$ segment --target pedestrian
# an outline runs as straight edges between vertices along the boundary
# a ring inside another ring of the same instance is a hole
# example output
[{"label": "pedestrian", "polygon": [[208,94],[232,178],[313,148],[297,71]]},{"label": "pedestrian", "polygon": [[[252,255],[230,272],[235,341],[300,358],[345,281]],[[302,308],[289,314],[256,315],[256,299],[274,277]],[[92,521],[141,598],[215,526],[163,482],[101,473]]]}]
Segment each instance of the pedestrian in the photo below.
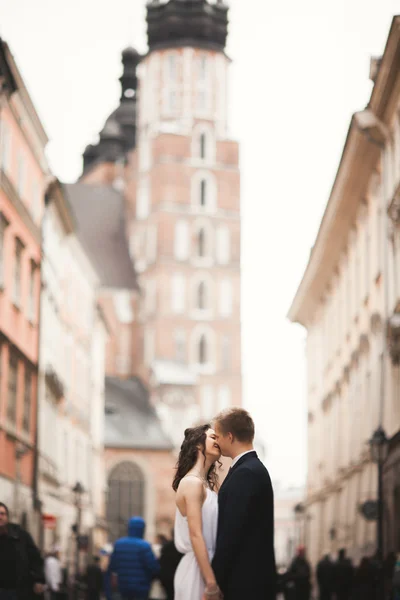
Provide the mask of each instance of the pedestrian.
[{"label": "pedestrian", "polygon": [[174,578],[176,570],[183,555],[176,549],[174,538],[174,532],[172,532],[172,539],[166,542],[162,547],[159,561],[160,565],[160,573],[159,577],[167,596],[167,600],[174,600]]},{"label": "pedestrian", "polygon": [[400,554],[398,554],[394,570],[393,580],[392,582],[393,596],[393,600],[400,600]]},{"label": "pedestrian", "polygon": [[306,556],[306,550],[304,546],[300,546],[297,551],[297,554],[289,568],[288,575],[289,580],[293,582],[295,591],[296,600],[310,600],[311,590],[311,568]]},{"label": "pedestrian", "polygon": [[42,559],[39,551],[28,532],[24,531],[20,526],[9,522],[9,512],[7,506],[0,502],[0,600],[31,600],[32,596],[43,594],[45,587],[45,579]]},{"label": "pedestrian", "polygon": [[383,566],[383,572],[385,591],[385,599],[387,598],[391,600],[392,596],[392,583],[395,569],[396,561],[396,553],[392,551],[393,552],[389,552],[384,561]]},{"label": "pedestrian", "polygon": [[60,590],[62,582],[62,572],[61,563],[59,557],[59,552],[56,546],[52,551],[46,558],[45,563],[45,576],[46,582],[50,597],[50,600],[59,600]]},{"label": "pedestrian", "polygon": [[124,600],[147,600],[152,582],[159,572],[159,564],[155,557],[150,544],[143,539],[145,527],[145,523],[142,517],[132,517],[129,522],[127,536],[119,539],[115,544],[107,572],[111,575],[112,587],[117,587],[118,591]]},{"label": "pedestrian", "polygon": [[316,574],[319,591],[319,600],[332,600],[333,595],[334,579],[334,564],[328,552],[324,556],[319,562],[317,566]]},{"label": "pedestrian", "polygon": [[354,569],[351,560],[346,555],[346,549],[341,549],[339,552],[338,559],[334,566],[334,590],[336,594],[336,600],[350,600],[352,591],[354,574]]},{"label": "pedestrian", "polygon": [[100,600],[101,593],[103,589],[103,579],[104,575],[100,567],[100,559],[97,555],[93,557],[93,562],[87,567],[85,576],[86,592],[86,600]]},{"label": "pedestrian", "polygon": [[359,566],[355,569],[352,589],[352,600],[375,600],[375,570],[369,558],[367,557],[363,557]]}]

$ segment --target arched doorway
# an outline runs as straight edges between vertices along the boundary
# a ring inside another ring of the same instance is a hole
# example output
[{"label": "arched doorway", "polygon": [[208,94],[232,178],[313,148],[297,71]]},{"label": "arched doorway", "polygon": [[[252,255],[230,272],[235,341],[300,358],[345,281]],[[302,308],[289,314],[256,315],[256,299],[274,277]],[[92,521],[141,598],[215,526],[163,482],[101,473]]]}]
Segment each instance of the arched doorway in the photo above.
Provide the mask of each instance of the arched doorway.
[{"label": "arched doorway", "polygon": [[143,472],[135,463],[126,461],[118,464],[111,472],[108,479],[108,490],[107,513],[111,543],[127,534],[127,522],[133,516],[140,516],[144,517],[144,504],[145,482]]}]

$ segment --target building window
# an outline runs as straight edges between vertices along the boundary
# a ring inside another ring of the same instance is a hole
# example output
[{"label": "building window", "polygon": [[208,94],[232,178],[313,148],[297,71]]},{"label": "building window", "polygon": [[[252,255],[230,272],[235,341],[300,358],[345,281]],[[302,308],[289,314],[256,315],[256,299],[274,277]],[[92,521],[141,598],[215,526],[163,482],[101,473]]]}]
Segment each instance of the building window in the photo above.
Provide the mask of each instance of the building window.
[{"label": "building window", "polygon": [[110,541],[114,542],[121,537],[126,534],[126,522],[134,515],[145,517],[145,481],[143,473],[139,467],[135,464],[130,462],[120,462],[111,472],[108,482],[107,521],[109,525],[110,535]]},{"label": "building window", "polygon": [[17,170],[17,191],[20,198],[24,198],[25,194],[26,176],[26,164],[25,157],[20,153],[18,157]]},{"label": "building window", "polygon": [[204,207],[207,205],[207,183],[205,179],[202,179],[200,183],[200,204],[203,208]]},{"label": "building window", "polygon": [[186,290],[185,279],[183,275],[179,274],[174,274],[172,278],[171,296],[171,300],[172,312],[176,314],[181,314],[185,312],[186,301]]},{"label": "building window", "polygon": [[20,239],[16,237],[15,242],[15,259],[14,264],[13,287],[13,301],[15,305],[19,307],[21,302],[21,287],[22,255],[24,247]]},{"label": "building window", "polygon": [[0,211],[0,289],[4,285],[5,275],[5,232],[8,225],[9,224],[2,213]]},{"label": "building window", "polygon": [[206,310],[209,306],[209,295],[205,281],[200,281],[197,288],[196,297],[196,308],[199,310]]},{"label": "building window", "polygon": [[208,353],[207,340],[205,334],[201,334],[198,345],[198,362],[200,365],[204,365],[208,363]]},{"label": "building window", "polygon": [[231,341],[229,336],[225,335],[222,339],[221,346],[221,367],[223,371],[229,371],[231,367]]},{"label": "building window", "polygon": [[206,255],[206,247],[205,232],[204,228],[201,228],[198,233],[197,240],[197,256],[201,258],[205,257]]},{"label": "building window", "polygon": [[200,158],[204,160],[205,159],[207,158],[207,153],[206,151],[207,147],[207,143],[206,134],[201,132],[199,140],[200,150]]},{"label": "building window", "polygon": [[219,387],[218,392],[218,412],[222,411],[231,406],[231,395],[229,387],[225,385]]},{"label": "building window", "polygon": [[32,374],[29,368],[25,366],[24,391],[24,399],[23,422],[23,429],[25,432],[30,433],[31,423],[31,416],[32,394]]},{"label": "building window", "polygon": [[36,312],[36,280],[37,266],[33,260],[31,260],[30,267],[29,297],[28,317],[31,322],[35,322]]},{"label": "building window", "polygon": [[149,184],[148,180],[141,182],[138,188],[137,198],[136,205],[136,215],[138,220],[143,220],[149,217],[150,209],[150,193]]},{"label": "building window", "polygon": [[178,363],[182,363],[182,364],[186,363],[186,334],[183,329],[179,329],[174,332],[175,355],[175,359]]},{"label": "building window", "polygon": [[8,388],[7,416],[9,423],[16,424],[17,405],[18,387],[18,360],[15,354],[11,350],[9,359]]},{"label": "building window", "polygon": [[217,228],[216,252],[216,256],[218,264],[228,264],[230,260],[230,237],[229,230],[227,226],[221,226]]},{"label": "building window", "polygon": [[1,128],[0,135],[2,147],[1,150],[1,168],[6,172],[10,171],[11,155],[11,148],[12,140],[9,126],[5,121],[1,121]]},{"label": "building window", "polygon": [[175,226],[174,247],[174,252],[176,260],[187,260],[189,255],[189,227],[187,221],[178,221]]},{"label": "building window", "polygon": [[192,184],[192,203],[203,212],[210,212],[215,210],[216,206],[216,184],[214,176],[211,173],[203,172],[195,173]]},{"label": "building window", "polygon": [[220,282],[219,291],[219,311],[221,317],[229,317],[232,315],[233,305],[233,300],[232,283],[228,280],[224,280]]}]

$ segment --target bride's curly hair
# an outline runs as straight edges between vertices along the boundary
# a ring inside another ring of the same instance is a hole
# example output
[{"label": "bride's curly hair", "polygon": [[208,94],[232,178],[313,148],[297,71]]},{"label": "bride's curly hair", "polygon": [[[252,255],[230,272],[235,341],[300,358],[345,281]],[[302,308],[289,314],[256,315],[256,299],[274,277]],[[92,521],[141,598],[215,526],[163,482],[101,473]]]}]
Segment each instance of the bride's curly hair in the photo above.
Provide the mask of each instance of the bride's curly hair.
[{"label": "bride's curly hair", "polygon": [[[186,429],[184,433],[184,440],[181,446],[175,474],[172,486],[174,491],[177,491],[180,482],[196,463],[198,458],[198,451],[200,447],[206,461],[205,448],[207,431],[212,428],[210,424],[203,425]],[[216,468],[216,462],[210,468],[207,474],[207,481],[211,490],[217,490],[219,485],[218,474]],[[219,461],[217,461],[220,467],[223,464]]]}]

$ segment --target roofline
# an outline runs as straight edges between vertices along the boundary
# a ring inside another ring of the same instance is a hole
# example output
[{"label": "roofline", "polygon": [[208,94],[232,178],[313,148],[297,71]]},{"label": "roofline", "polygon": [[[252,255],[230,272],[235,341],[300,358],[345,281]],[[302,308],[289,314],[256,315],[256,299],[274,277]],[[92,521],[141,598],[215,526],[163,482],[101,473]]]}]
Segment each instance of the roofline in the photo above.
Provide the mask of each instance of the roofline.
[{"label": "roofline", "polygon": [[3,55],[10,73],[15,84],[15,91],[18,91],[25,107],[40,138],[43,145],[46,145],[49,139],[43,126],[23,79],[16,62],[7,43],[0,37],[0,42],[1,52]]},{"label": "roofline", "polygon": [[[290,321],[306,326],[310,320],[339,259],[340,252],[345,248],[348,228],[343,228],[343,222],[350,228],[355,218],[359,202],[367,188],[369,177],[358,177],[356,168],[361,165],[364,173],[372,173],[379,156],[378,148],[372,144],[356,125],[356,112],[351,120],[339,165],[329,198],[309,260],[287,316]],[[381,64],[368,106],[384,124],[389,124],[394,108],[393,95],[400,62],[400,16],[394,16]],[[323,262],[325,268],[321,268]]]}]

